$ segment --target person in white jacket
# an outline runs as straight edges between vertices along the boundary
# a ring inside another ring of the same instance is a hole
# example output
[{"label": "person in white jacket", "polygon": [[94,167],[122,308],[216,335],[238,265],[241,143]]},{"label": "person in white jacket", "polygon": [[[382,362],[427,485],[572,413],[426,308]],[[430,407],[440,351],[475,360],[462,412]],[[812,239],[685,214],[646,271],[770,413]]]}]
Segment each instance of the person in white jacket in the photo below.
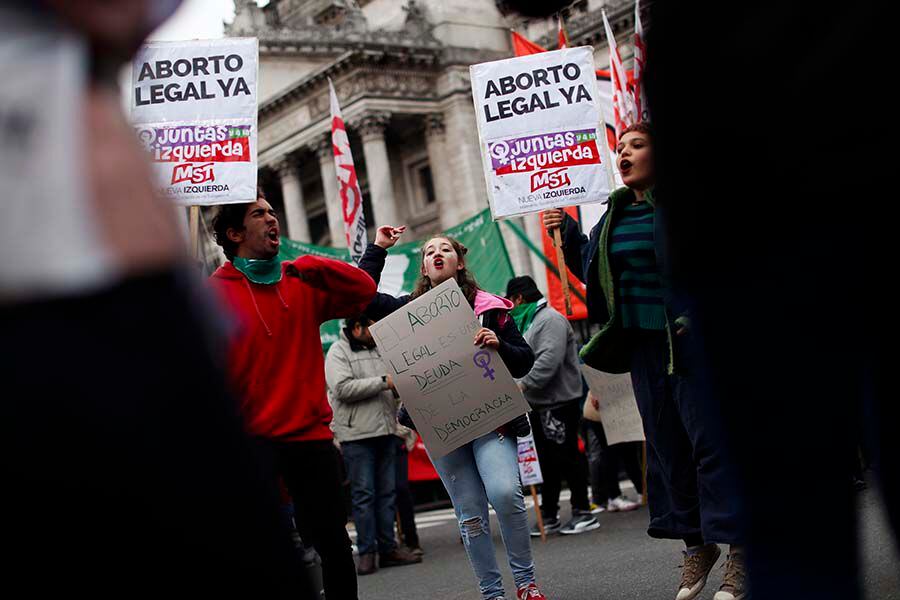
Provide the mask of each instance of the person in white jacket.
[{"label": "person in white jacket", "polygon": [[[334,415],[332,426],[335,438],[339,442],[350,481],[353,519],[356,528],[359,557],[358,575],[372,574],[379,567],[399,566],[421,562],[421,558],[397,547],[393,529],[396,497],[395,464],[397,453],[397,402],[393,382],[385,367],[368,328],[371,322],[366,316],[359,316],[346,320],[340,339],[329,348],[325,364],[326,381]],[[375,559],[376,551],[379,555],[378,565]]]}]

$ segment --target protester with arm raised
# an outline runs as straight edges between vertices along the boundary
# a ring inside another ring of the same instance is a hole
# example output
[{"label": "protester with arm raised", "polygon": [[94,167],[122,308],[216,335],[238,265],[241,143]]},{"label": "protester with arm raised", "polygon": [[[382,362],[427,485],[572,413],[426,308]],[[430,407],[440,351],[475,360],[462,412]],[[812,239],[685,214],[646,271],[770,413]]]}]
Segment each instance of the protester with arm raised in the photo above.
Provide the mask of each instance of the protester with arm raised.
[{"label": "protester with arm raised", "polygon": [[[536,587],[526,512],[518,473],[516,436],[526,435],[530,430],[527,419],[523,414],[499,429],[488,433],[432,461],[453,503],[466,551],[479,582],[482,597],[487,600],[504,597],[503,585],[490,534],[488,503],[496,510],[519,599],[546,600]],[[396,298],[386,294],[377,294],[365,312],[374,318],[381,318],[452,277],[456,279],[464,296],[483,325],[474,335],[473,344],[495,349],[514,376],[523,376],[531,369],[535,356],[522,337],[509,313],[513,304],[507,300],[480,290],[465,261],[466,248],[455,239],[443,236],[429,239],[422,248],[420,277],[412,294]],[[404,231],[403,227],[382,226],[378,229],[374,244],[370,244],[360,262],[360,267],[378,282],[388,249],[394,245]],[[414,424],[406,415],[400,422],[409,426]]]}]

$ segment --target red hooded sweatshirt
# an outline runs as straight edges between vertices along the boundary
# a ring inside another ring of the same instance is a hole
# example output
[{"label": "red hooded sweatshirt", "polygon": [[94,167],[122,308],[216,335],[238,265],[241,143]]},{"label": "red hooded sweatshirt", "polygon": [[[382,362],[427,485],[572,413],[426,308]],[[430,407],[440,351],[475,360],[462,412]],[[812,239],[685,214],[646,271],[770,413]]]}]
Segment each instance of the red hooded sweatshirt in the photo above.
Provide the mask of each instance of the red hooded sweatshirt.
[{"label": "red hooded sweatshirt", "polygon": [[327,400],[324,373],[324,360],[319,330],[321,324],[329,320],[361,313],[373,298],[376,290],[375,282],[364,271],[342,262],[313,256],[306,256],[282,264],[283,279],[274,285],[253,284],[228,261],[210,277],[210,283],[224,301],[236,323],[236,328],[230,340],[228,359],[229,380],[240,401],[246,427],[250,434],[281,441],[327,440],[332,438],[331,429],[332,412]]}]

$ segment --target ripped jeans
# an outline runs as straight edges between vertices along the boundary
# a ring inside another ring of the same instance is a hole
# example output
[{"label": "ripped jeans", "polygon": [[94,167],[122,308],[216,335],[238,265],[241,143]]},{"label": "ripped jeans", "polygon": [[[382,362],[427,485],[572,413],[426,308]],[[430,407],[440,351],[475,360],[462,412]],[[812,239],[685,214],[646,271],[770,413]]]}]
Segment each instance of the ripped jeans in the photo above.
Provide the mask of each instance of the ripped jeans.
[{"label": "ripped jeans", "polygon": [[488,501],[496,512],[509,563],[517,589],[535,581],[527,515],[517,466],[517,439],[492,432],[485,435],[432,462],[450,496],[460,526],[460,530],[469,560],[478,579],[483,599],[488,600],[504,596],[504,590],[491,536]]}]

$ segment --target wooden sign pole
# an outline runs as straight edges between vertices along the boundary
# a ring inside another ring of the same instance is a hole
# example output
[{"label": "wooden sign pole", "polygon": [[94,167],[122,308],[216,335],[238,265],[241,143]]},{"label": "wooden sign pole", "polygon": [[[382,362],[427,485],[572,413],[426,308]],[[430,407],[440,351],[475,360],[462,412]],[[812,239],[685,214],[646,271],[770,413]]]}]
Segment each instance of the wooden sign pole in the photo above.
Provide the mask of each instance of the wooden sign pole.
[{"label": "wooden sign pole", "polygon": [[195,260],[198,258],[199,242],[199,224],[200,210],[199,206],[194,205],[189,207],[189,219],[190,241],[190,254],[192,259]]},{"label": "wooden sign pole", "polygon": [[535,511],[538,525],[542,542],[546,542],[546,535],[545,531],[539,503],[535,486],[530,484],[530,490],[534,504]]},{"label": "wooden sign pole", "polygon": [[571,316],[573,313],[568,276],[564,255],[559,227],[553,229],[553,241],[556,248],[556,259],[560,277],[559,277],[564,297],[565,306],[567,315]]},{"label": "wooden sign pole", "polygon": [[395,511],[395,520],[397,532],[397,536],[399,540],[403,540],[405,543],[405,535],[402,526],[400,516],[399,509]]}]

